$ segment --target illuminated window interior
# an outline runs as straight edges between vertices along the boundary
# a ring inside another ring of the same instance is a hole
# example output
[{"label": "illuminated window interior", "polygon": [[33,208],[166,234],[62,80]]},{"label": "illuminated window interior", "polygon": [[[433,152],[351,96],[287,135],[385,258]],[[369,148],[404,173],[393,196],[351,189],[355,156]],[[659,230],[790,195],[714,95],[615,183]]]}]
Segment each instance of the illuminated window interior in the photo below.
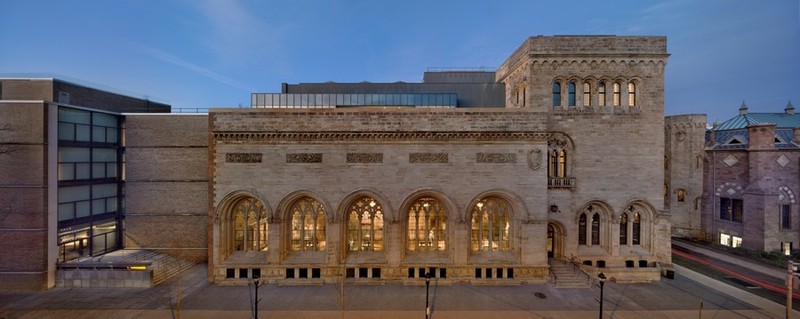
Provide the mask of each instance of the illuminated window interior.
[{"label": "illuminated window interior", "polygon": [[325,250],[326,244],[325,233],[326,221],[326,215],[324,209],[320,203],[314,199],[309,197],[303,197],[295,202],[290,210],[291,218],[291,242],[290,249],[293,251],[321,251]]},{"label": "illuminated window interior", "polygon": [[421,198],[414,203],[409,209],[408,214],[408,251],[443,251],[446,247],[446,216],[445,211],[441,204],[434,198]]},{"label": "illuminated window interior", "polygon": [[383,250],[383,232],[384,224],[382,207],[374,198],[364,196],[358,199],[351,205],[348,214],[348,231],[347,235],[348,241],[348,249],[351,251],[379,251]]},{"label": "illuminated window interior", "polygon": [[509,234],[511,211],[510,205],[505,200],[495,197],[488,197],[477,202],[473,209],[471,227],[471,245],[472,251],[506,251],[510,249],[510,243]]}]

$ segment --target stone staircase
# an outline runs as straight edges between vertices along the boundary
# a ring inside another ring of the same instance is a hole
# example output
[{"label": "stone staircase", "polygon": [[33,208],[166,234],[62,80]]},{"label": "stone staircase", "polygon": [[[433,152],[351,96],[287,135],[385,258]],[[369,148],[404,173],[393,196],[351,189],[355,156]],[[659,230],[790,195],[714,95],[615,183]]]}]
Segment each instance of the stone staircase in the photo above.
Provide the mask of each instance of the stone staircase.
[{"label": "stone staircase", "polygon": [[548,263],[550,267],[550,282],[556,288],[589,288],[589,280],[584,272],[579,269],[576,269],[571,263],[560,260],[550,259]]}]

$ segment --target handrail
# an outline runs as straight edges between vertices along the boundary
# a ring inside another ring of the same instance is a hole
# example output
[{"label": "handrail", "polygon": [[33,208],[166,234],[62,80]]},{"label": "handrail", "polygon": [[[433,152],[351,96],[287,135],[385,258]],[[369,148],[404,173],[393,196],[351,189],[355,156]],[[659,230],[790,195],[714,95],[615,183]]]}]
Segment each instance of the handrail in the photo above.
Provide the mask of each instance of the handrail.
[{"label": "handrail", "polygon": [[111,262],[113,263],[105,262],[93,262],[71,263],[57,263],[57,268],[60,269],[117,269],[119,270],[128,269],[128,267],[137,266],[145,266],[149,267],[153,263],[144,261],[142,262]]},{"label": "handrail", "polygon": [[579,271],[585,275],[587,280],[587,283],[590,284],[594,282],[593,277],[583,269],[577,261],[578,260],[572,260],[571,263],[573,267],[573,273],[576,273],[574,272]]},{"label": "handrail", "polygon": [[557,282],[558,278],[554,271],[553,272],[552,267],[548,266],[548,272],[552,275],[553,279],[553,285],[556,285],[557,287]]}]

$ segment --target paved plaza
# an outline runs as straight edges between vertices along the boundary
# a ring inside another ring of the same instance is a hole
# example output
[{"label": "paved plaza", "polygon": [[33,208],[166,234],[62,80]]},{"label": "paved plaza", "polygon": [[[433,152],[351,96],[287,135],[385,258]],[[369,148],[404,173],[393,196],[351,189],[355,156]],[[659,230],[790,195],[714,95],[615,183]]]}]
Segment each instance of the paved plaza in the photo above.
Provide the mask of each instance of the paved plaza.
[{"label": "paved plaza", "polygon": [[[198,265],[183,275],[180,286],[176,279],[154,288],[57,288],[35,293],[0,293],[0,319],[33,318],[174,318],[175,292],[179,285],[182,293],[180,318],[251,318],[250,296],[252,291],[245,286],[224,286],[205,283],[206,265]],[[783,318],[786,314],[783,306],[677,266],[675,280],[664,279],[652,284],[617,284],[609,281],[605,286],[604,318]],[[555,288],[550,285],[490,286],[468,285],[438,285],[433,281],[430,288],[431,319],[514,318],[594,318],[598,316],[600,287],[582,288]],[[259,318],[424,318],[425,285],[344,285],[344,299],[341,285],[331,285],[287,286],[263,285],[259,291]]]}]

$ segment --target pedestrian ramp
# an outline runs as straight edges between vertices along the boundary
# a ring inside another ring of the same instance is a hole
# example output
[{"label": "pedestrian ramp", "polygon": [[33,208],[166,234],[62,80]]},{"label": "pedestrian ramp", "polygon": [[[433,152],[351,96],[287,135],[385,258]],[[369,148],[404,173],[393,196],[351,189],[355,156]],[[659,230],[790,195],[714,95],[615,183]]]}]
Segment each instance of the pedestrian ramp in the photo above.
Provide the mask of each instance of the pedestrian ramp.
[{"label": "pedestrian ramp", "polygon": [[108,253],[100,256],[84,257],[66,262],[58,263],[56,286],[72,288],[79,287],[94,287],[98,288],[113,287],[146,288],[158,285],[194,266],[196,262],[167,254],[146,250],[138,249],[134,250],[124,249]]}]

